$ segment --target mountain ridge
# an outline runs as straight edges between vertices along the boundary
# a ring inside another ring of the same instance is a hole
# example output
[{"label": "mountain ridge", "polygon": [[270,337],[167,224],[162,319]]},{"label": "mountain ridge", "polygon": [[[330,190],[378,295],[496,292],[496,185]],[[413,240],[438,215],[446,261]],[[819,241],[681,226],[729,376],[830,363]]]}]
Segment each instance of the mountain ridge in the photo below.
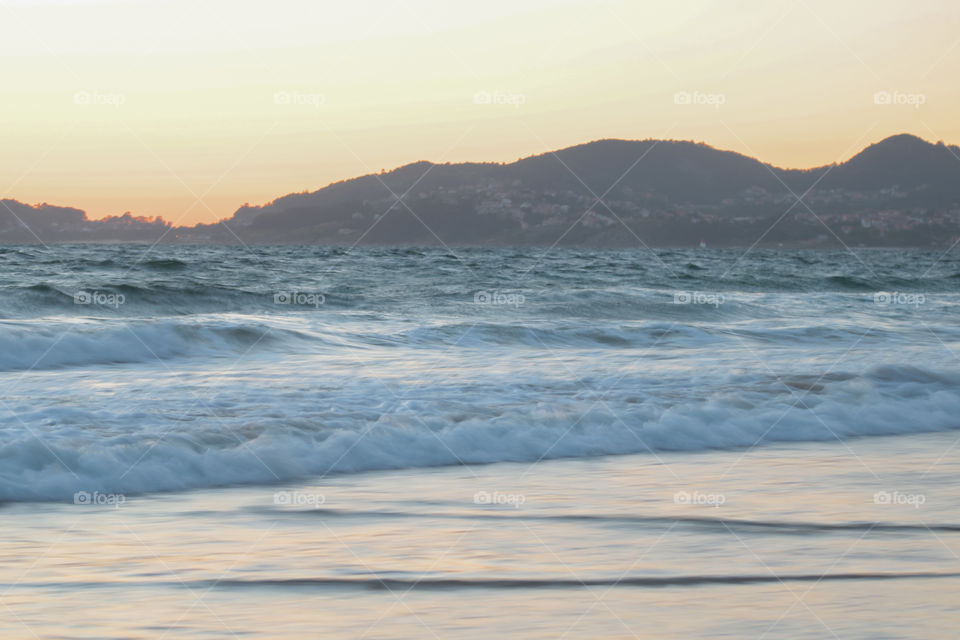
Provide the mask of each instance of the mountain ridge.
[{"label": "mountain ridge", "polygon": [[[465,169],[490,168],[501,170],[512,167],[525,168],[530,165],[557,158],[570,166],[571,155],[575,158],[581,152],[615,145],[627,148],[632,152],[625,160],[635,156],[635,152],[640,145],[667,147],[673,146],[678,149],[691,150],[728,158],[744,166],[751,165],[754,170],[764,168],[771,176],[764,176],[757,171],[757,182],[769,183],[771,178],[787,179],[799,188],[803,186],[797,179],[813,176],[870,161],[872,156],[879,151],[890,151],[902,155],[904,151],[912,152],[919,148],[953,150],[957,157],[949,156],[960,163],[960,146],[930,143],[917,136],[903,133],[891,136],[868,146],[844,162],[824,165],[804,169],[796,168],[783,168],[734,151],[719,149],[705,143],[686,140],[670,140],[650,139],[636,140],[613,138],[605,138],[579,144],[552,151],[522,157],[512,162],[486,162],[436,163],[426,160],[420,160],[405,164],[386,172],[366,174],[334,182],[313,191],[287,194],[261,205],[245,206],[237,210],[268,210],[283,202],[291,202],[345,185],[367,181],[372,183],[395,178],[401,178],[415,169],[432,170],[443,167],[456,167]],[[415,177],[422,175],[422,170]]]},{"label": "mountain ridge", "polygon": [[[262,205],[246,205],[217,223],[174,228],[161,220],[121,216],[104,223],[86,220],[82,211],[45,205],[32,211],[20,202],[0,208],[0,239],[24,226],[42,237],[22,215],[35,221],[54,241],[61,237],[102,239],[119,229],[124,237],[153,234],[165,241],[324,244],[554,244],[618,246],[645,240],[667,245],[696,243],[703,232],[722,245],[753,243],[753,226],[764,231],[777,217],[787,220],[769,242],[821,245],[824,229],[803,228],[832,219],[839,229],[828,228],[827,239],[848,235],[855,244],[889,244],[902,236],[907,245],[935,245],[960,215],[960,148],[901,133],[874,143],[843,162],[806,169],[783,169],[739,153],[688,140],[656,140],[600,139],[507,162],[432,163],[423,159],[386,171],[338,181],[313,191],[286,194]],[[39,224],[44,216],[59,220],[54,226]],[[17,206],[21,215],[10,218]]]}]

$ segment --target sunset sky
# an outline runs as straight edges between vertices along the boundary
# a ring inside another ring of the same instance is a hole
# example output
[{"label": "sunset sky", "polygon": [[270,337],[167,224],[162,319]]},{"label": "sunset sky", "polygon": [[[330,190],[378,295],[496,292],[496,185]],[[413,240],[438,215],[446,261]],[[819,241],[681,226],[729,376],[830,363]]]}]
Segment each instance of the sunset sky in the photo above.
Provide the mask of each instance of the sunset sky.
[{"label": "sunset sky", "polygon": [[[686,138],[753,155],[783,167],[808,167],[843,160],[866,145],[894,133],[910,132],[929,140],[960,144],[960,3],[955,1],[719,0],[632,1],[490,0],[480,3],[445,0],[391,0],[242,2],[221,0],[0,0],[0,77],[0,197],[80,207],[93,218],[129,212],[189,224],[227,218],[243,202],[260,204],[290,192],[316,189],[334,181],[415,161],[506,161],[599,138]],[[876,104],[877,92],[889,92],[891,104]]]}]

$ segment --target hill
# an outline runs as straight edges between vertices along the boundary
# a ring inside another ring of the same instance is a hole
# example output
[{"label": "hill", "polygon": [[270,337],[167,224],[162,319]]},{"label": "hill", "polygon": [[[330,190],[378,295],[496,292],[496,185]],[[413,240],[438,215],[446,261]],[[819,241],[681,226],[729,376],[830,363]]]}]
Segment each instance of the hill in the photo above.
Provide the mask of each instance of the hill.
[{"label": "hill", "polygon": [[285,195],[263,206],[243,206],[221,223],[174,228],[162,220],[123,215],[91,222],[80,209],[0,201],[0,242],[119,241],[273,244],[518,245],[618,247],[698,245],[702,239],[712,246],[809,246],[948,246],[960,232],[960,149],[902,133],[871,145],[843,163],[804,170],[779,168],[744,155],[695,142],[668,140],[600,140],[504,163],[412,163],[390,171],[338,182],[312,192]]},{"label": "hill", "polygon": [[[656,140],[600,140],[501,164],[416,162],[391,171],[340,182],[310,193],[290,194],[261,207],[243,207],[223,224],[199,226],[177,235],[187,241],[235,241],[234,234],[246,242],[348,244],[440,244],[495,245],[554,244],[598,246],[637,246],[639,236],[646,244],[694,244],[707,235],[714,245],[749,245],[785,212],[787,216],[764,241],[794,244],[833,242],[847,234],[854,243],[927,245],[943,239],[941,226],[960,205],[960,149],[903,134],[875,143],[841,164],[802,170],[778,168],[750,157],[688,141]],[[838,229],[824,228],[829,218]],[[802,204],[796,200],[810,188]]]}]

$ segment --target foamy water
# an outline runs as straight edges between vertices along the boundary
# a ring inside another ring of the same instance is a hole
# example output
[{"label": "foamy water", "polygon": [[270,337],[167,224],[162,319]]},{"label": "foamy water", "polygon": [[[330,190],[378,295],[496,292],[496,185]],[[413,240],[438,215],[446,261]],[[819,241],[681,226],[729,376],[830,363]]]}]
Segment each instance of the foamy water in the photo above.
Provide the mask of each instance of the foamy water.
[{"label": "foamy water", "polygon": [[569,252],[540,257],[505,251],[364,250],[163,248],[144,258],[138,247],[9,248],[1,295],[10,317],[0,325],[0,370],[6,371],[0,500],[70,500],[77,490],[131,494],[293,480],[331,473],[646,452],[742,448],[771,442],[820,440],[955,429],[960,411],[959,374],[951,348],[960,336],[954,321],[959,280],[954,263],[929,253],[866,252],[861,260],[846,254],[756,254],[741,259],[734,252]]},{"label": "foamy water", "polygon": [[[0,347],[0,512],[12,531],[2,553],[13,638],[29,626],[51,636],[156,637],[166,632],[222,638],[225,626],[254,637],[303,637],[326,623],[334,636],[422,637],[436,626],[441,636],[488,637],[495,628],[522,637],[558,637],[567,629],[656,637],[651,621],[687,636],[780,634],[822,637],[835,627],[855,637],[948,637],[956,616],[940,594],[958,586],[955,443],[960,437],[960,332],[955,321],[960,295],[960,263],[949,255],[909,251],[813,252],[662,251],[651,252],[264,248],[75,246],[2,248]],[[88,597],[99,603],[81,614],[49,614],[53,595],[70,604]],[[892,615],[906,588],[905,606],[940,618],[901,625]],[[522,606],[535,607],[538,622],[523,623]],[[829,608],[856,592],[867,602]],[[147,599],[147,611],[128,616],[131,603]],[[268,607],[288,626],[265,623]],[[699,620],[682,614],[698,602]],[[394,624],[377,629],[377,615]]]},{"label": "foamy water", "polygon": [[956,435],[942,433],[852,440],[844,444],[800,443],[763,446],[745,455],[739,451],[684,452],[348,474],[274,486],[218,489],[127,498],[118,504],[16,503],[0,509],[5,534],[0,544],[0,587],[5,605],[0,627],[3,637],[392,638],[727,637],[953,638],[959,622],[955,599],[960,582],[960,493],[957,488]]}]

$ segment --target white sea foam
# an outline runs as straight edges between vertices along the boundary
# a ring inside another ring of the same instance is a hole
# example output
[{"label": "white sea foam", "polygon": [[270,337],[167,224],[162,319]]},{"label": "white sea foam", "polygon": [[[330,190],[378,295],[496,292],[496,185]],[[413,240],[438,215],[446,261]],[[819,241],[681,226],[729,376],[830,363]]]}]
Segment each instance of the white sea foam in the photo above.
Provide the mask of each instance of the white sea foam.
[{"label": "white sea foam", "polygon": [[[0,279],[0,307],[11,315],[0,326],[0,500],[69,500],[76,491],[130,494],[282,480],[367,470],[634,453],[742,448],[785,441],[830,441],[868,435],[901,434],[960,428],[960,380],[955,354],[960,346],[956,322],[958,269],[945,256],[895,253],[800,255],[665,252],[657,259],[631,252],[552,251],[542,255],[488,250],[467,251],[460,257],[430,251],[182,248],[149,265],[131,248],[75,247],[13,256]],[[924,305],[876,304],[874,290],[924,292]],[[77,290],[123,294],[124,305],[74,304]],[[324,296],[322,305],[277,304],[280,291],[310,291]],[[523,304],[477,303],[478,290],[523,295]],[[676,292],[698,292],[723,304],[701,304]]]},{"label": "white sea foam", "polygon": [[798,380],[735,376],[707,392],[649,387],[639,394],[631,383],[616,385],[601,404],[565,383],[547,386],[524,383],[464,387],[448,384],[396,396],[376,382],[357,382],[330,395],[285,393],[281,387],[245,393],[239,387],[201,401],[187,397],[162,413],[129,411],[126,397],[85,411],[68,407],[52,407],[20,412],[20,425],[12,415],[3,416],[6,427],[0,450],[0,500],[68,500],[78,491],[131,494],[248,483],[269,483],[326,474],[468,463],[535,462],[542,459],[632,453],[741,448],[786,441],[835,441],[859,436],[903,434],[960,428],[960,397],[956,378],[915,367],[875,367],[867,375],[838,377],[829,382],[805,385]]}]

